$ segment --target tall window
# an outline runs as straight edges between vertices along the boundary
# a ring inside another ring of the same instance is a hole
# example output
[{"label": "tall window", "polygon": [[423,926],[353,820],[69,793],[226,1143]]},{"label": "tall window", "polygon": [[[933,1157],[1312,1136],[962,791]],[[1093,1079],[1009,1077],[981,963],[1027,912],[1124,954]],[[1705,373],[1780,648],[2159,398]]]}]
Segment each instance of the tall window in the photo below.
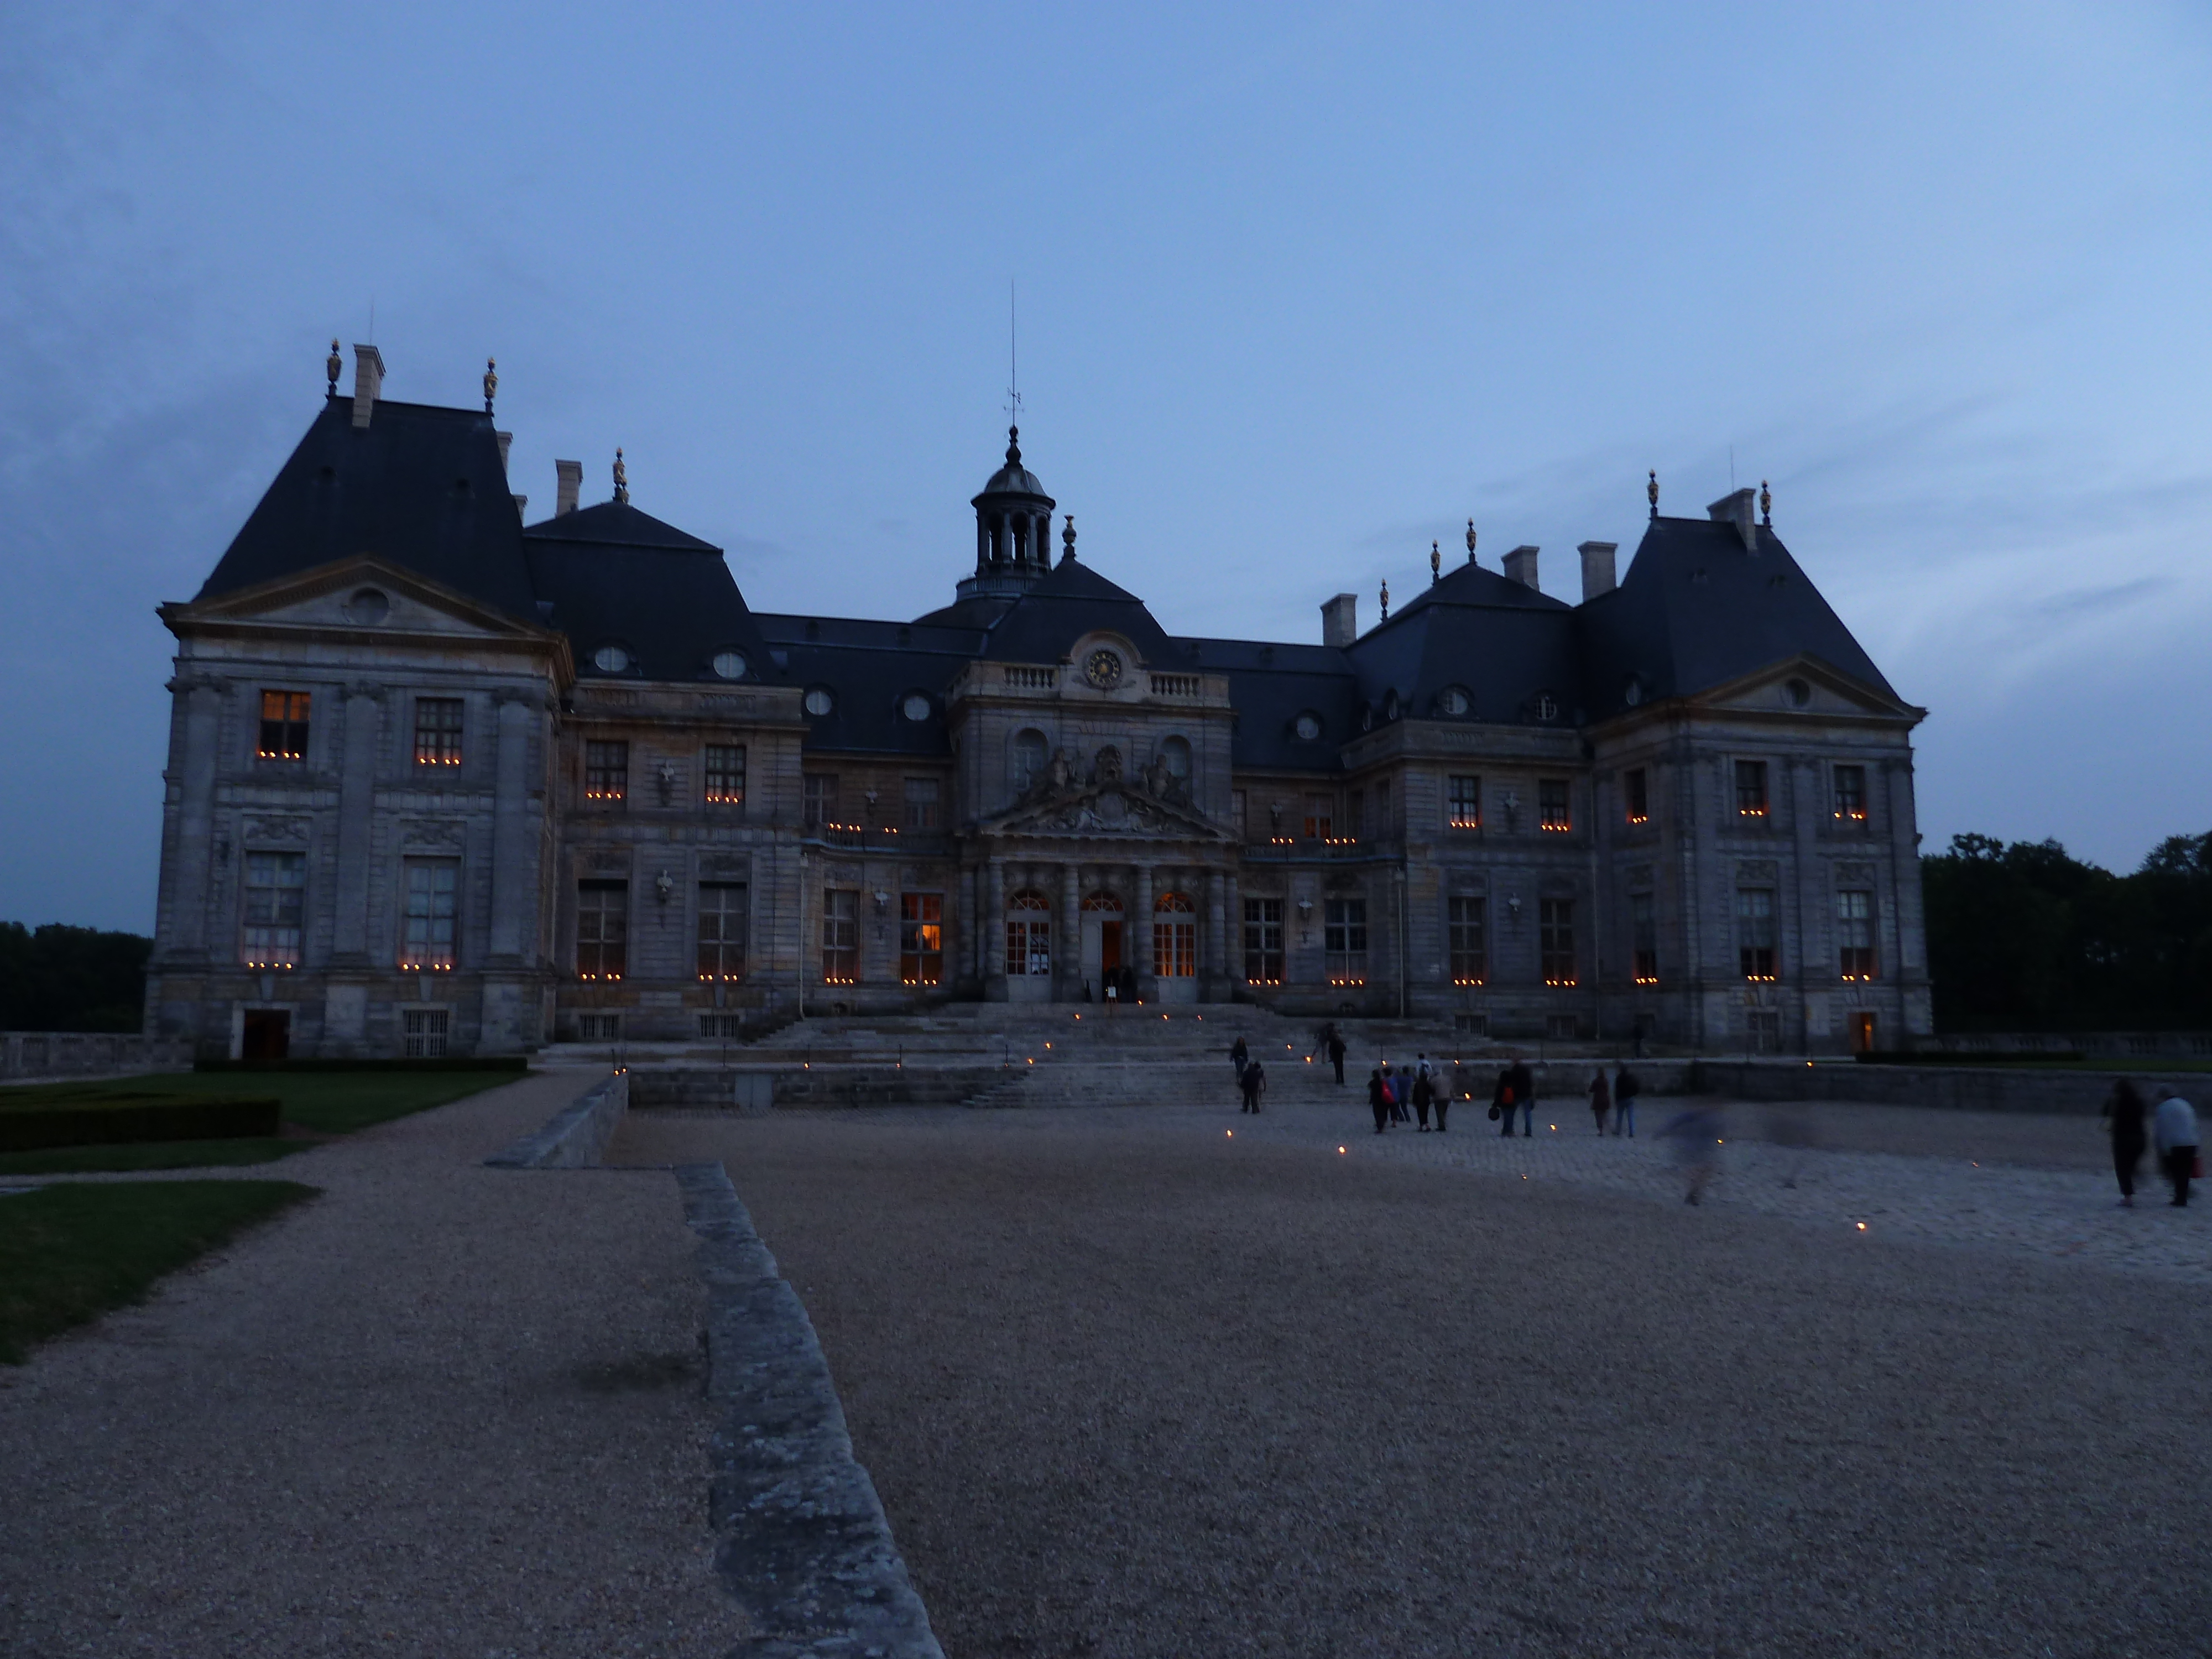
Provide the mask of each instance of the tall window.
[{"label": "tall window", "polygon": [[1874,893],[1867,890],[1842,890],[1837,893],[1841,978],[1849,981],[1871,980],[1876,976],[1876,956],[1874,934]]},{"label": "tall window", "polygon": [[580,980],[596,981],[617,981],[625,976],[628,913],[628,883],[617,880],[586,880],[579,882],[577,929],[577,970]]},{"label": "tall window", "polygon": [[847,985],[857,983],[859,965],[858,890],[824,889],[823,918],[823,975],[824,983]]},{"label": "tall window", "polygon": [[1644,987],[1658,983],[1656,914],[1654,895],[1646,892],[1630,895],[1630,913],[1634,982]]},{"label": "tall window", "polygon": [[263,690],[257,754],[262,759],[298,761],[306,759],[309,731],[311,696],[307,692]]},{"label": "tall window", "polygon": [[458,767],[461,761],[464,702],[460,698],[420,698],[415,701],[414,764],[423,767]]},{"label": "tall window", "polygon": [[1740,760],[1735,763],[1736,806],[1740,816],[1747,817],[1765,817],[1768,813],[1767,765],[1765,762]]},{"label": "tall window", "polygon": [[1778,978],[1773,890],[1764,888],[1740,888],[1735,897],[1741,971],[1748,981],[1771,981]]},{"label": "tall window", "polygon": [[628,740],[586,740],[586,750],[585,798],[591,801],[621,802],[626,799],[629,763]]},{"label": "tall window", "polygon": [[704,780],[706,801],[714,804],[743,805],[745,795],[746,773],[746,749],[741,744],[708,744],[704,750]]},{"label": "tall window", "polygon": [[455,967],[457,897],[459,863],[453,860],[409,860],[404,866],[405,902],[400,965],[408,969],[444,970]]},{"label": "tall window", "polygon": [[1282,981],[1284,969],[1282,925],[1282,901],[1278,898],[1247,898],[1243,901],[1245,976],[1249,983],[1276,985]]},{"label": "tall window", "polygon": [[1480,986],[1486,979],[1486,900],[1480,896],[1454,896],[1448,900],[1448,938],[1451,977],[1456,986]]},{"label": "tall window", "polygon": [[939,825],[939,782],[936,778],[910,778],[904,779],[905,827],[908,830],[923,831],[934,830]]},{"label": "tall window", "polygon": [[808,773],[804,776],[804,823],[806,828],[818,829],[836,823],[838,811],[838,781],[836,774]]},{"label": "tall window", "polygon": [[739,981],[744,978],[748,945],[748,887],[743,883],[702,883],[699,889],[696,962],[696,977],[702,981]]},{"label": "tall window", "polygon": [[1154,933],[1154,957],[1157,973],[1163,978],[1188,978],[1195,975],[1196,939],[1195,909],[1190,897],[1179,892],[1160,894],[1155,903]]},{"label": "tall window", "polygon": [[1573,987],[1577,982],[1572,900],[1547,898],[1540,900],[1540,951],[1542,977],[1548,987]]},{"label": "tall window", "polygon": [[1024,793],[1042,781],[1046,775],[1048,760],[1046,739],[1042,732],[1033,730],[1024,730],[1017,735],[1012,748],[1011,774],[1012,788],[1016,796]]},{"label": "tall window", "polygon": [[1538,783],[1540,821],[1542,830],[1553,832],[1568,832],[1572,826],[1570,781],[1560,779],[1540,779]]},{"label": "tall window", "polygon": [[1333,835],[1333,803],[1330,796],[1321,794],[1308,794],[1304,801],[1304,831],[1305,839],[1326,839]]},{"label": "tall window", "polygon": [[301,853],[247,853],[244,927],[244,961],[246,966],[259,968],[296,967],[301,961],[306,857]]},{"label": "tall window", "polygon": [[1332,985],[1364,985],[1367,974],[1367,915],[1364,898],[1328,898],[1324,904],[1324,940],[1326,971]]},{"label": "tall window", "polygon": [[1632,824],[1640,824],[1648,821],[1649,812],[1648,775],[1643,768],[1629,769],[1625,775],[1626,815],[1627,822]]},{"label": "tall window", "polygon": [[1850,822],[1865,822],[1867,816],[1866,774],[1862,765],[1838,765],[1833,769],[1833,816],[1838,819]]},{"label": "tall window", "polygon": [[1455,775],[1448,778],[1449,822],[1451,828],[1467,830],[1481,828],[1481,790],[1480,776]]},{"label": "tall window", "polygon": [[941,981],[942,957],[942,895],[908,893],[902,896],[901,944],[901,981],[906,985],[935,986]]},{"label": "tall window", "polygon": [[1010,976],[1047,976],[1052,972],[1050,905],[1044,896],[1036,891],[1026,890],[1015,894],[1008,902],[1006,922],[1006,973]]}]

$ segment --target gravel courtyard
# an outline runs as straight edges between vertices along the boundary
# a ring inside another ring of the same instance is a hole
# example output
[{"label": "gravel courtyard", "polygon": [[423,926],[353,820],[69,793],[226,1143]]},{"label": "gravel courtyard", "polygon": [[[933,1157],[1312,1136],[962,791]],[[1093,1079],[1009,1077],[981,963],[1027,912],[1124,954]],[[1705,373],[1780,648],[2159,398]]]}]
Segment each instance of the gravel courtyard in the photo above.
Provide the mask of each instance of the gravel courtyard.
[{"label": "gravel courtyard", "polygon": [[[813,1317],[910,1569],[949,1655],[1967,1654],[2154,1655],[2212,1652],[2204,1549],[2208,1448],[2205,1211],[2116,1210],[2084,1125],[2020,1120],[2019,1155],[1982,1142],[2003,1128],[1911,1114],[1875,1138],[1899,1152],[1737,1144],[1710,1203],[1691,1210],[1650,1134],[1668,1103],[1646,1102],[1644,1141],[1597,1140],[1583,1114],[1505,1144],[1474,1113],[1449,1136],[1369,1135],[1363,1109],[1292,1103],[1255,1121],[1225,1108],[807,1113],[733,1120],[634,1115],[615,1155],[641,1164],[720,1158]],[[1831,1148],[1863,1146],[1864,1115],[1814,1131]]]}]

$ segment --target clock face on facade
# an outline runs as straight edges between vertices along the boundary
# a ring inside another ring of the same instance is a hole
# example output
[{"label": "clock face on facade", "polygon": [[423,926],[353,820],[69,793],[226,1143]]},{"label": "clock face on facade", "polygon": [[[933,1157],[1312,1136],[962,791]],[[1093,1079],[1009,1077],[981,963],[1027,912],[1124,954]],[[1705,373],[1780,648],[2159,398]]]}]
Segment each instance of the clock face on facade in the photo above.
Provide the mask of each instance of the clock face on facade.
[{"label": "clock face on facade", "polygon": [[1085,666],[1085,679],[1093,686],[1103,690],[1111,689],[1119,684],[1123,676],[1123,665],[1118,655],[1110,650],[1102,648],[1092,652],[1086,659]]}]

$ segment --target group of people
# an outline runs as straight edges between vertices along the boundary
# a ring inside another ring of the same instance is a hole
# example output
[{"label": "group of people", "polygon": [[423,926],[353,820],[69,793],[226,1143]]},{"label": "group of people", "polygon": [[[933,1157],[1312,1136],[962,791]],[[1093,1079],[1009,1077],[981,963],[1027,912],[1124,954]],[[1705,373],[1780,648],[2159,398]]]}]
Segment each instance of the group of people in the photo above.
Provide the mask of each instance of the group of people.
[{"label": "group of people", "polygon": [[2172,1188],[2172,1206],[2186,1207],[2191,1179],[2202,1178],[2199,1127],[2193,1105],[2169,1086],[2158,1090],[2148,1135],[2145,1102],[2130,1080],[2122,1078],[2117,1081],[2102,1110],[2109,1122],[2113,1160],[2124,1206],[2133,1207],[2136,1175],[2147,1146],[2155,1146],[2158,1166]]},{"label": "group of people", "polygon": [[1452,1077],[1447,1080],[1423,1052],[1412,1070],[1395,1073],[1387,1060],[1371,1071],[1367,1089],[1376,1133],[1382,1133],[1392,1122],[1409,1122],[1408,1104],[1418,1121],[1419,1132],[1430,1132],[1432,1112],[1437,1133],[1446,1129],[1449,1106],[1455,1097],[1468,1097],[1460,1067],[1455,1062]]},{"label": "group of people", "polygon": [[1251,1058],[1245,1039],[1240,1034],[1231,1046],[1230,1055],[1235,1073],[1237,1087],[1243,1103],[1239,1114],[1259,1114],[1267,1085],[1263,1064]]}]

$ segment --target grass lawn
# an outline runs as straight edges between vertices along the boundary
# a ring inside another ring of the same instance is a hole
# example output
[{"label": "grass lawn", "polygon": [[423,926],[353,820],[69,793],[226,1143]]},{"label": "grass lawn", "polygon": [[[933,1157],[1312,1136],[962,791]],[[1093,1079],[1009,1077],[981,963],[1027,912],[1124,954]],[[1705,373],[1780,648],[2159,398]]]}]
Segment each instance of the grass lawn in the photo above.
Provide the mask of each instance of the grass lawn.
[{"label": "grass lawn", "polygon": [[127,1171],[250,1165],[271,1162],[320,1144],[318,1140],[257,1137],[238,1137],[217,1139],[112,1144],[46,1148],[0,1154],[0,1176],[100,1171]]},{"label": "grass lawn", "polygon": [[230,1239],[245,1228],[312,1195],[319,1189],[295,1182],[271,1181],[188,1181],[140,1183],[62,1184],[0,1197],[0,1363],[21,1364],[31,1346],[111,1310],[141,1300],[156,1280]]}]

